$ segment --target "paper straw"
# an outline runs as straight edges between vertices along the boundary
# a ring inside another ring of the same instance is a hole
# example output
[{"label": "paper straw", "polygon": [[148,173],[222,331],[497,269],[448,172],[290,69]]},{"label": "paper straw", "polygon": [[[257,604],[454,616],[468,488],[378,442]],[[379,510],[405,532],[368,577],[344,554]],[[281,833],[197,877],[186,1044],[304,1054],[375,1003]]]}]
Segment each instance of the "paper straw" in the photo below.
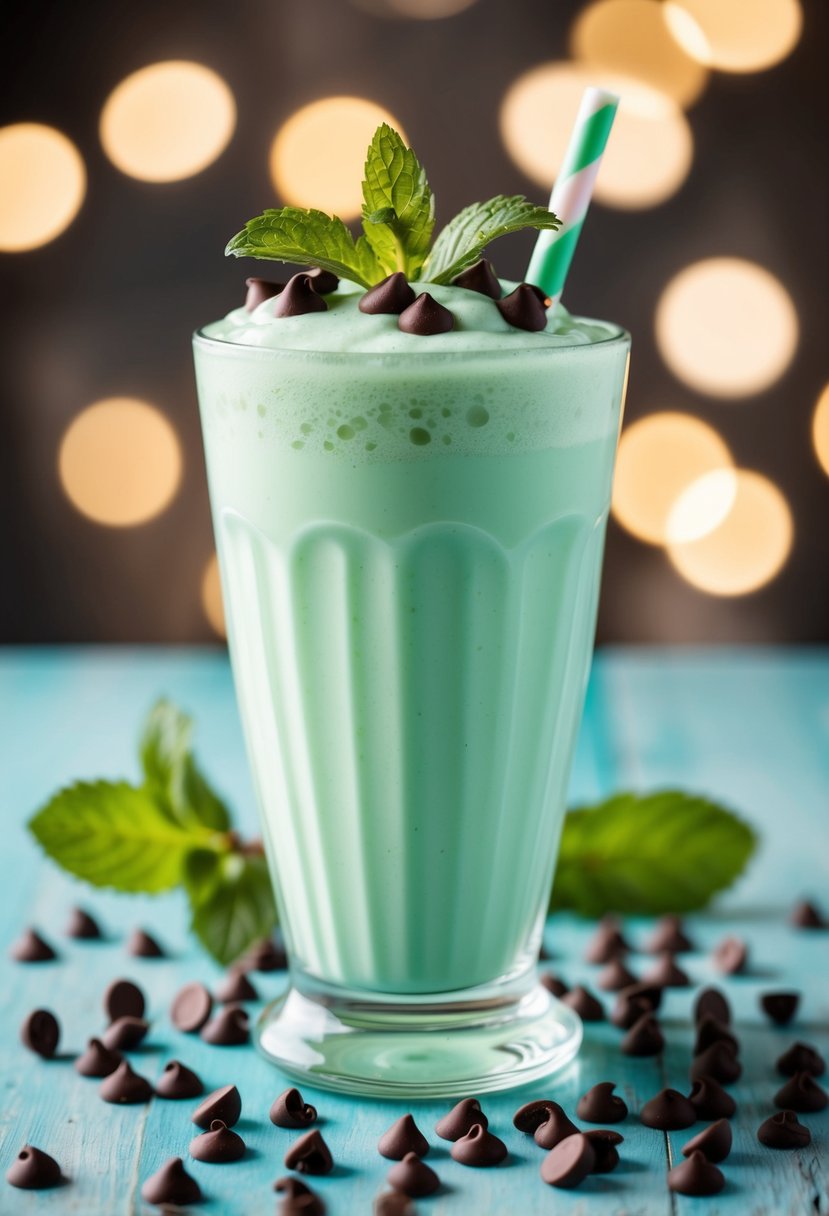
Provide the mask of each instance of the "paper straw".
[{"label": "paper straw", "polygon": [[619,102],[619,96],[599,88],[592,87],[585,90],[563,162],[551,193],[549,207],[561,220],[561,228],[556,231],[542,230],[539,234],[526,275],[526,281],[540,287],[555,305],[561,297],[567,274],[589,205],[595,181]]}]

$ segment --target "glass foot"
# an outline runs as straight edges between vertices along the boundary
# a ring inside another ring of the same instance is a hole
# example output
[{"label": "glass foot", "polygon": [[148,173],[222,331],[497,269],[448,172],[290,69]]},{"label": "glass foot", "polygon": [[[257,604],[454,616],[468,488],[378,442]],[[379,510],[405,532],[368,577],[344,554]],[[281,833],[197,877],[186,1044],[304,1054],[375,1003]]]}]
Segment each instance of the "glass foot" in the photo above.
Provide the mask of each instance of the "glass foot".
[{"label": "glass foot", "polygon": [[534,975],[521,980],[435,996],[383,998],[325,986],[304,976],[293,976],[292,986],[264,1010],[256,1026],[255,1039],[260,1052],[290,1076],[320,1088],[366,1096],[419,1099],[473,1095],[517,1087],[560,1070],[575,1056],[583,1037],[580,1018],[545,990]]}]

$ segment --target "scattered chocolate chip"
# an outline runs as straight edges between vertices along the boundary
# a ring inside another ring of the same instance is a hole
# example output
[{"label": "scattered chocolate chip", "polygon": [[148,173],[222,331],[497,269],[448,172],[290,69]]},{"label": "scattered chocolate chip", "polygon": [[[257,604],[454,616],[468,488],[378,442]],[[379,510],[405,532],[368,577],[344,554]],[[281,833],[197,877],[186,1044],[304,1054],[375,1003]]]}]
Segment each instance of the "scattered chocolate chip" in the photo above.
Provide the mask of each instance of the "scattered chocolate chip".
[{"label": "scattered chocolate chip", "polygon": [[126,950],[129,955],[146,958],[161,958],[166,957],[166,952],[155,938],[141,928],[136,928],[130,935],[127,942]]},{"label": "scattered chocolate chip", "polygon": [[644,950],[649,953],[656,954],[669,953],[673,954],[687,952],[694,949],[693,944],[685,933],[681,919],[674,915],[669,915],[662,918],[658,923],[653,933],[645,943]]},{"label": "scattered chocolate chip", "polygon": [[32,1051],[44,1058],[50,1058],[54,1056],[60,1037],[60,1028],[57,1019],[49,1010],[37,1009],[30,1013],[21,1026],[20,1035],[22,1043]]},{"label": "scattered chocolate chip", "polygon": [[203,1196],[198,1184],[186,1171],[181,1157],[174,1157],[167,1160],[158,1171],[149,1177],[141,1187],[141,1196],[146,1202],[155,1206],[184,1206],[200,1202]]},{"label": "scattered chocolate chip", "polygon": [[694,1007],[694,1020],[697,1025],[708,1015],[720,1023],[728,1025],[731,1023],[731,1011],[729,1003],[721,991],[713,987],[706,987],[700,991],[696,999]]},{"label": "scattered chocolate chip", "polygon": [[783,1149],[801,1148],[807,1146],[811,1141],[811,1133],[808,1127],[800,1123],[794,1110],[784,1110],[765,1120],[758,1129],[757,1138],[761,1143],[770,1148]]},{"label": "scattered chocolate chip", "polygon": [[375,1198],[373,1208],[373,1216],[416,1216],[416,1209],[409,1197],[401,1191],[393,1190],[380,1194]]},{"label": "scattered chocolate chip", "polygon": [[637,1057],[650,1057],[658,1054],[664,1049],[665,1040],[655,1016],[649,1012],[642,1015],[630,1028],[620,1044],[620,1048],[623,1053]]},{"label": "scattered chocolate chip", "polygon": [[276,298],[276,303],[272,315],[278,318],[294,317],[328,310],[328,306],[324,299],[314,289],[308,274],[300,272],[291,277],[283,289]]},{"label": "scattered chocolate chip", "polygon": [[409,1152],[413,1152],[419,1157],[425,1156],[429,1150],[428,1142],[418,1128],[411,1113],[407,1113],[396,1120],[380,1139],[378,1143],[378,1150],[381,1155],[392,1160],[402,1160]]},{"label": "scattered chocolate chip", "polygon": [[694,1081],[689,1096],[689,1101],[694,1108],[699,1119],[708,1120],[729,1119],[736,1113],[736,1103],[731,1095],[724,1090],[718,1081],[710,1077],[702,1076]]},{"label": "scattered chocolate chip", "polygon": [[193,1123],[204,1129],[208,1129],[214,1120],[221,1120],[226,1126],[231,1127],[237,1122],[241,1114],[242,1105],[240,1095],[236,1086],[231,1084],[219,1088],[211,1092],[196,1109],[191,1117]]},{"label": "scattered chocolate chip", "polygon": [[333,1160],[329,1149],[320,1132],[315,1129],[306,1133],[293,1143],[285,1154],[284,1161],[286,1168],[294,1170],[300,1173],[315,1175],[321,1175],[329,1173],[333,1167]]},{"label": "scattered chocolate chip", "polygon": [[490,262],[485,259],[480,259],[452,280],[453,285],[482,294],[496,300],[500,300],[503,294],[501,285]]},{"label": "scattered chocolate chip", "polygon": [[116,1019],[102,1034],[101,1038],[106,1048],[115,1051],[129,1051],[134,1049],[143,1041],[149,1029],[149,1023],[141,1018],[129,1016],[123,1016]]},{"label": "scattered chocolate chip", "polygon": [[527,331],[538,332],[546,327],[547,318],[545,306],[532,286],[526,283],[522,283],[506,296],[496,302],[496,306],[504,319],[510,326]]},{"label": "scattered chocolate chip", "polygon": [[246,972],[237,968],[233,968],[229,972],[216,991],[216,997],[222,1003],[234,1003],[258,1000],[258,992],[250,980]]},{"label": "scattered chocolate chip", "polygon": [[692,1060],[690,1071],[691,1081],[696,1080],[704,1076],[710,1077],[724,1084],[730,1084],[738,1080],[743,1073],[735,1048],[726,1041],[722,1040],[713,1043]]},{"label": "scattered chocolate chip", "polygon": [[663,987],[687,987],[690,983],[689,977],[675,962],[672,954],[667,952],[660,955],[658,962],[644,975],[645,982]]},{"label": "scattered chocolate chip", "polygon": [[36,1190],[49,1188],[60,1184],[63,1180],[59,1164],[50,1156],[41,1150],[31,1145],[24,1145],[6,1174],[6,1178],[9,1184],[20,1189]]},{"label": "scattered chocolate chip", "polygon": [[668,1187],[672,1191],[691,1196],[699,1196],[712,1195],[720,1192],[725,1184],[724,1176],[717,1166],[707,1159],[700,1150],[691,1153],[688,1159],[674,1167],[668,1173]]},{"label": "scattered chocolate chip", "polygon": [[70,911],[65,930],[66,936],[74,939],[91,940],[100,939],[102,935],[101,930],[97,922],[90,914],[80,907],[75,907]]},{"label": "scattered chocolate chip", "polygon": [[200,1036],[205,1042],[219,1046],[234,1046],[249,1043],[249,1018],[247,1012],[238,1004],[228,1004],[209,1022],[201,1029]]},{"label": "scattered chocolate chip", "polygon": [[622,1121],[627,1117],[628,1109],[622,1098],[612,1092],[617,1088],[614,1082],[602,1082],[593,1086],[579,1099],[576,1109],[576,1114],[581,1120],[591,1123],[614,1123]]},{"label": "scattered chocolate chip", "polygon": [[433,1193],[440,1187],[440,1181],[434,1170],[424,1162],[414,1153],[408,1153],[401,1162],[395,1164],[387,1175],[388,1182],[396,1189],[413,1198],[424,1197]]},{"label": "scattered chocolate chip", "polygon": [[773,992],[761,994],[759,1000],[761,1009],[773,1023],[780,1026],[787,1025],[794,1017],[798,1009],[800,993],[793,991]]},{"label": "scattered chocolate chip", "polygon": [[578,1130],[568,1119],[562,1107],[552,1099],[541,1099],[532,1101],[520,1107],[513,1116],[513,1124],[516,1129],[528,1134],[532,1134],[548,1119],[551,1114],[557,1116],[568,1129],[564,1134],[572,1134]]},{"label": "scattered chocolate chip", "polygon": [[244,956],[238,965],[240,970],[267,973],[286,969],[288,960],[284,947],[270,938],[265,938],[254,944]]},{"label": "scattered chocolate chip", "polygon": [[781,1108],[806,1113],[813,1113],[824,1109],[829,1103],[829,1096],[814,1079],[810,1073],[803,1071],[791,1078],[778,1090],[773,1099],[775,1105]]},{"label": "scattered chocolate chip", "polygon": [[423,292],[398,316],[398,327],[402,332],[422,336],[428,336],[448,332],[454,328],[454,318],[452,313],[427,292]]},{"label": "scattered chocolate chip", "polygon": [[714,950],[711,957],[715,967],[724,974],[738,974],[745,970],[748,958],[748,947],[744,940],[731,936],[725,938]]},{"label": "scattered chocolate chip", "polygon": [[106,1077],[113,1073],[122,1062],[122,1055],[117,1051],[108,1049],[99,1038],[92,1037],[88,1041],[87,1048],[74,1062],[74,1068],[80,1075],[89,1077],[100,1078]]},{"label": "scattered chocolate chip", "polygon": [[128,1062],[122,1061],[115,1070],[104,1079],[99,1090],[100,1095],[107,1103],[124,1105],[148,1102],[153,1096],[153,1089],[149,1082],[144,1077],[134,1073]]},{"label": "scattered chocolate chip", "polygon": [[736,1052],[739,1046],[738,1042],[728,1025],[709,1015],[705,1015],[696,1025],[696,1034],[692,1055],[698,1055],[713,1043],[723,1041],[731,1045]]},{"label": "scattered chocolate chip", "polygon": [[697,1120],[697,1114],[689,1099],[674,1089],[666,1088],[643,1105],[640,1112],[640,1121],[646,1126],[664,1131],[679,1130],[692,1126]]},{"label": "scattered chocolate chip", "polygon": [[250,277],[246,279],[247,293],[245,303],[246,310],[250,312],[266,300],[278,295],[284,288],[285,284],[280,282],[272,281],[257,277]]},{"label": "scattered chocolate chip", "polygon": [[170,1010],[170,1016],[174,1025],[183,1032],[192,1033],[199,1031],[207,1022],[213,1009],[213,998],[205,986],[198,982],[191,982],[182,987],[173,999]]},{"label": "scattered chocolate chip", "polygon": [[628,969],[620,958],[616,958],[607,963],[596,978],[597,987],[605,991],[617,992],[632,985],[636,982],[636,978]]},{"label": "scattered chocolate chip", "polygon": [[630,948],[619,927],[618,920],[613,916],[604,916],[600,921],[595,933],[588,944],[584,957],[587,962],[597,964],[606,964],[617,958],[623,957],[628,953]]},{"label": "scattered chocolate chip", "polygon": [[631,1000],[637,1000],[647,1002],[655,1014],[660,1009],[664,990],[660,985],[641,981],[621,991],[619,996]]},{"label": "scattered chocolate chip", "polygon": [[155,1091],[158,1096],[166,1099],[177,1100],[192,1098],[201,1095],[204,1087],[198,1075],[178,1061],[174,1060],[166,1064],[155,1086]]},{"label": "scattered chocolate chip", "polygon": [[540,982],[543,987],[555,997],[560,999],[568,990],[567,985],[559,978],[550,972],[540,974]]},{"label": "scattered chocolate chip", "polygon": [[583,1021],[590,1022],[603,1020],[605,1016],[604,1008],[595,996],[584,987],[579,985],[573,988],[561,998],[562,1002],[577,1013]]},{"label": "scattered chocolate chip", "polygon": [[208,1163],[227,1163],[241,1159],[245,1153],[245,1143],[237,1133],[229,1129],[223,1121],[216,1119],[211,1122],[209,1130],[203,1132],[192,1140],[189,1147],[190,1154],[194,1159]]},{"label": "scattered chocolate chip", "polygon": [[36,963],[54,960],[57,956],[53,948],[33,928],[27,928],[10,949],[10,957],[17,962],[28,963]]},{"label": "scattered chocolate chip", "polygon": [[694,1151],[701,1151],[708,1160],[717,1163],[727,1158],[731,1150],[733,1139],[731,1127],[726,1118],[720,1118],[688,1141],[682,1149],[682,1155],[689,1158]]},{"label": "scattered chocolate chip", "polygon": [[105,991],[103,999],[104,1010],[110,1022],[126,1016],[142,1019],[145,1011],[145,998],[140,988],[134,982],[124,979],[119,979],[112,982]]},{"label": "scattered chocolate chip", "polygon": [[564,1111],[557,1103],[547,1102],[547,1116],[536,1127],[533,1134],[536,1145],[549,1151],[568,1136],[579,1133],[580,1129],[574,1125]]},{"label": "scattered chocolate chip", "polygon": [[301,1180],[292,1176],[285,1176],[274,1183],[273,1190],[282,1193],[283,1198],[278,1210],[279,1216],[325,1216],[325,1206],[322,1198]]},{"label": "scattered chocolate chip", "polygon": [[616,1146],[623,1142],[623,1138],[618,1132],[607,1129],[598,1129],[583,1133],[591,1143],[596,1158],[591,1173],[608,1173],[615,1169],[619,1163],[620,1157]]},{"label": "scattered chocolate chip", "polygon": [[593,1142],[584,1134],[578,1133],[568,1137],[555,1146],[547,1155],[541,1165],[541,1176],[543,1181],[552,1186],[569,1190],[580,1184],[595,1168],[596,1154]]},{"label": "scattered chocolate chip", "polygon": [[270,1108],[269,1117],[272,1123],[282,1128],[295,1129],[307,1127],[317,1119],[317,1111],[315,1107],[305,1102],[298,1088],[289,1088],[279,1095],[274,1101]]},{"label": "scattered chocolate chip", "polygon": [[497,1165],[507,1157],[507,1147],[501,1140],[480,1124],[476,1124],[466,1134],[455,1141],[450,1151],[452,1158],[465,1166],[484,1168]]},{"label": "scattered chocolate chip", "polygon": [[610,1015],[611,1022],[618,1027],[624,1029],[629,1029],[644,1016],[651,1015],[654,1009],[645,998],[628,996],[624,991],[618,995]]},{"label": "scattered chocolate chip", "polygon": [[488,1118],[483,1112],[477,1099],[473,1098],[465,1098],[460,1101],[436,1124],[435,1129],[438,1136],[447,1140],[454,1141],[467,1134],[472,1127],[480,1123],[485,1129],[488,1125]]},{"label": "scattered chocolate chip", "polygon": [[415,293],[409,284],[403,272],[396,272],[388,276],[373,287],[360,299],[358,307],[361,312],[371,315],[384,314],[399,315],[415,301]]},{"label": "scattered chocolate chip", "polygon": [[816,905],[809,901],[799,901],[793,908],[789,917],[789,922],[792,926],[803,929],[823,929],[827,927],[827,922]]},{"label": "scattered chocolate chip", "polygon": [[321,295],[326,295],[334,292],[337,288],[339,283],[339,279],[333,272],[317,267],[311,267],[305,273],[309,279],[314,290]]},{"label": "scattered chocolate chip", "polygon": [[825,1061],[818,1051],[810,1045],[797,1041],[776,1060],[776,1069],[782,1076],[793,1076],[800,1072],[807,1072],[816,1077],[822,1076],[825,1071]]}]

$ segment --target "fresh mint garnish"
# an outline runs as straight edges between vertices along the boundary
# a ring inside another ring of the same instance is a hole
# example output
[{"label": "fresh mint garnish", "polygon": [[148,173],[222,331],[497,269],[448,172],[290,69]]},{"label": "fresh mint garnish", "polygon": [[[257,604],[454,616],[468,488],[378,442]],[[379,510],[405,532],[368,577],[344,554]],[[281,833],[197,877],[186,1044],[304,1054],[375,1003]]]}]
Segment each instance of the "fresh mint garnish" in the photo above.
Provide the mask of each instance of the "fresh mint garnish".
[{"label": "fresh mint garnish", "polygon": [[364,202],[362,215],[364,232],[383,270],[383,277],[399,270],[410,280],[417,278],[429,250],[434,223],[434,199],[423,168],[412,149],[407,147],[399,134],[386,124],[382,124],[375,133],[367,153],[362,190]]},{"label": "fresh mint garnish", "polygon": [[247,222],[244,229],[229,241],[225,254],[315,265],[368,288],[381,279],[385,273],[365,235],[355,239],[340,218],[318,211],[287,206],[282,208],[266,210],[263,214]]},{"label": "fresh mint garnish", "polygon": [[480,259],[487,245],[496,238],[528,228],[537,229],[556,229],[561,226],[558,218],[546,208],[532,204],[522,195],[510,196],[497,196],[485,202],[470,205],[463,210],[441,231],[429,256],[424,273],[429,282],[448,283],[465,269]]},{"label": "fresh mint garnish", "polygon": [[155,705],[147,717],[139,745],[140,757],[146,784],[161,805],[183,826],[200,825],[218,832],[228,831],[230,827],[230,814],[225,804],[211,788],[198,769],[191,751],[193,728],[193,720],[165,699]]},{"label": "fresh mint garnish", "polygon": [[185,864],[184,881],[192,909],[191,928],[211,956],[223,965],[228,965],[241,956],[255,942],[272,934],[277,919],[271,881],[265,858],[261,850],[251,851],[234,851],[223,854],[201,853],[192,855]]}]

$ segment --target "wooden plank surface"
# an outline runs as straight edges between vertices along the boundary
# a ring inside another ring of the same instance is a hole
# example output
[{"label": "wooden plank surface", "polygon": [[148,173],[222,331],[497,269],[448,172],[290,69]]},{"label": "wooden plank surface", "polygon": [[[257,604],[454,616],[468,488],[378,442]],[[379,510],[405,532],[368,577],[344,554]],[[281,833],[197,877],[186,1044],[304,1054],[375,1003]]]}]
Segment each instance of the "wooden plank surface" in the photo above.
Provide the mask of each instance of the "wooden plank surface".
[{"label": "wooden plank surface", "polygon": [[[688,920],[699,950],[682,959],[696,984],[715,978],[705,952],[728,932],[743,933],[752,945],[752,973],[722,983],[736,1011],[745,1075],[732,1091],[739,1104],[725,1192],[708,1202],[669,1195],[664,1172],[696,1129],[668,1137],[640,1126],[634,1114],[665,1083],[687,1091],[692,990],[671,991],[663,1008],[668,1048],[661,1060],[629,1060],[615,1049],[621,1033],[608,1024],[587,1026],[585,1048],[566,1075],[519,1092],[484,1099],[492,1128],[509,1144],[510,1160],[496,1170],[473,1171],[454,1163],[431,1129],[447,1104],[419,1103],[414,1116],[434,1145],[430,1158],[446,1187],[417,1210],[439,1216],[554,1212],[563,1216],[678,1216],[703,1210],[718,1216],[802,1216],[829,1212],[827,1150],[828,1112],[803,1118],[813,1131],[813,1145],[801,1153],[775,1153],[758,1145],[755,1134],[779,1082],[772,1061],[796,1037],[829,1050],[829,933],[796,933],[785,925],[784,911],[796,895],[829,893],[829,655],[817,652],[629,651],[602,653],[595,665],[572,783],[572,801],[590,800],[622,787],[649,789],[673,783],[724,799],[748,816],[762,832],[763,847],[749,874],[712,913]],[[173,1029],[166,1014],[171,996],[186,978],[215,982],[219,971],[187,940],[183,903],[175,896],[150,899],[91,893],[42,861],[22,828],[25,817],[59,784],[82,776],[135,776],[135,730],[148,704],[164,692],[196,714],[199,749],[211,776],[233,802],[246,829],[256,828],[227,663],[218,652],[138,650],[12,651],[0,656],[3,846],[0,856],[0,910],[2,917],[0,1166],[4,1170],[26,1140],[54,1153],[73,1182],[59,1191],[25,1194],[0,1183],[0,1212],[126,1216],[145,1210],[138,1197],[140,1184],[168,1154],[188,1155],[191,1102],[115,1108],[97,1098],[97,1082],[78,1078],[68,1057],[43,1063],[17,1047],[17,1027],[36,1005],[54,1008],[63,1025],[62,1052],[72,1055],[102,1026],[101,992],[117,973],[134,978],[148,994],[153,1025],[148,1047],[133,1057],[133,1066],[153,1080],[170,1057],[184,1060],[212,1087],[234,1080],[242,1093],[244,1109],[239,1129],[251,1149],[245,1162],[227,1166],[191,1165],[205,1193],[204,1213],[239,1216],[275,1209],[271,1182],[283,1173],[282,1154],[295,1135],[272,1127],[266,1109],[285,1081],[249,1048],[212,1048]],[[510,1126],[513,1110],[531,1096],[552,1095],[572,1113],[579,1094],[602,1079],[614,1079],[632,1112],[623,1125],[623,1167],[572,1192],[552,1191],[537,1176],[542,1152]],[[382,1131],[402,1110],[394,1103],[359,1101],[307,1090],[321,1111],[338,1170],[315,1183],[333,1216],[367,1213],[389,1167],[374,1147]],[[561,915],[549,921],[546,937],[554,968],[569,982],[591,982],[596,970],[580,960],[592,926]],[[8,942],[29,922],[39,925],[61,950],[61,961],[37,967],[14,966],[6,957]],[[757,1011],[757,993],[788,985],[806,992],[799,1022],[789,1030],[772,1030]],[[81,901],[101,916],[110,936],[102,943],[68,942],[61,934],[66,911]],[[165,961],[131,959],[124,954],[124,934],[138,923],[157,933],[174,955]],[[284,977],[255,977],[264,999],[277,994]],[[649,926],[631,921],[629,935],[641,943]],[[646,956],[633,955],[633,970],[646,969]]]}]

